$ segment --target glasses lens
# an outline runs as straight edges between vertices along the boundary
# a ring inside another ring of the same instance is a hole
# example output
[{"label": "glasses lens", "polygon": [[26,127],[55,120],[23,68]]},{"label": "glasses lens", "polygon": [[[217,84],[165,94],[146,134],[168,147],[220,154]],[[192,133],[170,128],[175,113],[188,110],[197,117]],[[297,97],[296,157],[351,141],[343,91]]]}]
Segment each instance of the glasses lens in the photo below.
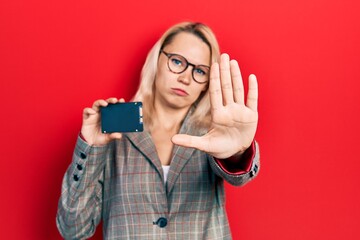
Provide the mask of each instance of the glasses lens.
[{"label": "glasses lens", "polygon": [[[184,72],[187,68],[189,64],[187,61],[183,56],[175,54],[169,54],[168,62],[168,66],[171,72],[176,73],[180,73]],[[195,66],[191,64],[193,67],[192,75],[194,80],[199,83],[205,83],[209,80],[210,70],[208,66],[202,65]]]},{"label": "glasses lens", "polygon": [[168,63],[168,65],[171,71],[175,73],[180,73],[184,71],[187,67],[187,62],[185,58],[181,56],[177,55],[173,55],[169,58]]},{"label": "glasses lens", "polygon": [[195,80],[200,83],[204,83],[208,81],[209,77],[209,75],[210,69],[206,66],[200,66],[202,65],[194,67],[193,72],[193,76],[194,80]]}]

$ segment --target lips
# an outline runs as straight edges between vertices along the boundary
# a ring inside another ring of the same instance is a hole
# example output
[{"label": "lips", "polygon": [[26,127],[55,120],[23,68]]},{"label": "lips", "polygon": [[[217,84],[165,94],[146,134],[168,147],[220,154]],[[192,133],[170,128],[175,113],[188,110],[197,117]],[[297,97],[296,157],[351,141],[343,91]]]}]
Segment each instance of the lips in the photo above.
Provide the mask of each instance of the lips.
[{"label": "lips", "polygon": [[171,89],[173,92],[174,93],[179,96],[188,96],[189,94],[184,90],[180,88],[171,88]]}]

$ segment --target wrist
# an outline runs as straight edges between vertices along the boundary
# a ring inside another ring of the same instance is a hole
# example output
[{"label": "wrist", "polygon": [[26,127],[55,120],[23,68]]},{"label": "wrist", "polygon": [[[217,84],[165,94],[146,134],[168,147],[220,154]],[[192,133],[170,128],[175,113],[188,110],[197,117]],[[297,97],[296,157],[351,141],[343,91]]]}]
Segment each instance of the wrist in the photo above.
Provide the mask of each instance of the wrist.
[{"label": "wrist", "polygon": [[95,143],[94,142],[89,140],[90,138],[83,134],[82,131],[80,131],[79,136],[79,137],[89,145],[91,146]]}]

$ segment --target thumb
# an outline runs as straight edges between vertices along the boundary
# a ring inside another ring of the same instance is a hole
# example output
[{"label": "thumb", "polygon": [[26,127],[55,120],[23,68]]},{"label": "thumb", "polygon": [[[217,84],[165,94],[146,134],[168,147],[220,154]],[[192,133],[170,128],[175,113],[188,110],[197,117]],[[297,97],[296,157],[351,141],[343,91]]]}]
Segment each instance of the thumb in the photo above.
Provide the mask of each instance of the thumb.
[{"label": "thumb", "polygon": [[109,134],[109,138],[112,139],[121,139],[122,138],[122,134],[117,132]]},{"label": "thumb", "polygon": [[172,137],[172,142],[177,145],[179,145],[185,147],[195,148],[200,150],[202,151],[206,151],[204,141],[202,137],[188,135],[186,134],[177,134]]}]

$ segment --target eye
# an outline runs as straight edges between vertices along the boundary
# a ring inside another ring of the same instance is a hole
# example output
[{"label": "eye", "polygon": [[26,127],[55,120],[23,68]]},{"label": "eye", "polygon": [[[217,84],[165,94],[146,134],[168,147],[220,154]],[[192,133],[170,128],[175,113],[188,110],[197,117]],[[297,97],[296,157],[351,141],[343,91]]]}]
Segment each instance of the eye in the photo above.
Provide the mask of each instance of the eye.
[{"label": "eye", "polygon": [[183,61],[181,59],[175,57],[171,58],[172,65],[173,64],[178,66],[182,66],[183,65]]},{"label": "eye", "polygon": [[196,68],[194,69],[194,73],[197,75],[202,75],[203,76],[207,75],[207,71],[204,69],[197,67],[199,68]]},{"label": "eye", "polygon": [[200,68],[196,68],[195,70],[196,74],[203,75],[205,75],[205,72],[201,69]]}]

